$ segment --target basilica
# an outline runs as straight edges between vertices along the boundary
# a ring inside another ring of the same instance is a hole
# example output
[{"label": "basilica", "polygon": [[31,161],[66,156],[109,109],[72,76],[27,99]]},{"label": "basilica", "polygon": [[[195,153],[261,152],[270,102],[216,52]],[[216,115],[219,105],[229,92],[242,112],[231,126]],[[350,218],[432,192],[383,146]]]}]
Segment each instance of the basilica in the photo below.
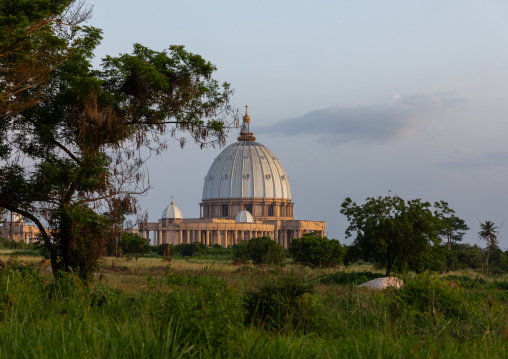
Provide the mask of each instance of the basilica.
[{"label": "basilica", "polygon": [[278,158],[265,146],[257,142],[250,129],[250,118],[246,111],[238,141],[225,148],[213,162],[204,180],[202,201],[200,205],[200,218],[184,218],[181,211],[173,202],[163,210],[161,218],[157,222],[140,224],[138,230],[142,237],[149,238],[152,231],[153,244],[169,243],[174,244],[201,242],[207,245],[219,244],[225,247],[235,244],[240,241],[263,236],[269,237],[281,244],[284,248],[288,248],[292,239],[314,231],[324,237],[326,229],[326,221],[295,220],[293,214],[293,205],[288,177]]}]

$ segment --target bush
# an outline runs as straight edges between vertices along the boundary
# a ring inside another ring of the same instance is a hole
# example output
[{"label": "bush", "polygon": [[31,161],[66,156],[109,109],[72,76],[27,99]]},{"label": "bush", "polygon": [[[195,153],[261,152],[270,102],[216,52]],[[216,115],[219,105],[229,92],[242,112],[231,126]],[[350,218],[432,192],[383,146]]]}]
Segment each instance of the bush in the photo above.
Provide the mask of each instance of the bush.
[{"label": "bush", "polygon": [[278,243],[268,237],[260,237],[258,238],[254,238],[248,241],[248,249],[249,257],[253,262],[255,264],[279,264],[285,262],[285,256],[283,247]]},{"label": "bush", "polygon": [[233,251],[234,259],[237,261],[244,263],[250,260],[249,249],[249,245],[248,247],[249,241],[247,240],[242,240],[241,242],[233,245]]},{"label": "bush", "polygon": [[123,233],[121,238],[118,242],[118,246],[122,251],[122,253],[126,254],[139,256],[140,255],[145,254],[150,252],[151,248],[149,244],[149,239],[143,238],[137,234]]},{"label": "bush", "polygon": [[293,239],[289,250],[295,262],[302,262],[306,264],[311,264],[315,266],[333,267],[341,263],[345,250],[338,240],[330,239],[318,236],[315,232],[308,234],[304,234],[303,237]]},{"label": "bush", "polygon": [[406,313],[410,313],[418,317],[428,318],[435,317],[436,319],[443,318],[447,320],[451,318],[464,317],[468,315],[468,308],[466,307],[463,292],[458,288],[453,288],[446,282],[437,278],[433,278],[428,275],[421,275],[413,279],[406,279],[403,285],[399,290],[392,292],[392,298],[397,308],[401,308]]},{"label": "bush", "polygon": [[261,325],[265,326],[269,330],[301,330],[306,332],[311,331],[317,324],[316,319],[321,307],[318,299],[313,295],[314,289],[314,284],[298,276],[283,276],[277,280],[267,280],[259,289],[245,293],[244,306],[246,310],[246,324]]},{"label": "bush", "polygon": [[206,252],[206,245],[200,242],[194,242],[190,244],[184,244],[182,245],[180,253],[184,256],[191,256],[193,257],[200,256]]},{"label": "bush", "polygon": [[157,246],[157,251],[156,249],[157,254],[161,255],[162,256],[166,256],[169,252],[170,256],[171,254],[173,251],[173,250],[172,246],[168,243],[164,243]]}]

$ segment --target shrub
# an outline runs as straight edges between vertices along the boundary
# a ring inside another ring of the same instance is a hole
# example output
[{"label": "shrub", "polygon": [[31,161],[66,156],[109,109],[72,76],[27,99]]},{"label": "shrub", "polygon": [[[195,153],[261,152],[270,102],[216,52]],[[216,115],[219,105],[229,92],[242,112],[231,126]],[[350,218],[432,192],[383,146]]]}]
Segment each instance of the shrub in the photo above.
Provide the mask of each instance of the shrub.
[{"label": "shrub", "polygon": [[206,249],[206,245],[202,243],[198,242],[194,242],[190,244],[183,244],[181,248],[181,252],[180,253],[184,256],[194,256],[192,257],[200,256],[205,253]]},{"label": "shrub", "polygon": [[244,263],[250,260],[249,249],[249,245],[248,247],[249,241],[247,240],[242,240],[241,242],[234,245],[233,246],[233,251],[234,259],[236,260]]},{"label": "shrub", "polygon": [[149,253],[151,249],[149,243],[149,239],[143,238],[136,234],[123,233],[121,238],[118,242],[118,246],[122,251],[122,253],[127,254],[134,255],[138,256],[147,253]]},{"label": "shrub", "polygon": [[263,325],[269,330],[301,330],[307,332],[312,330],[316,324],[317,315],[321,308],[319,301],[313,294],[315,285],[301,277],[289,275],[281,277],[277,280],[268,280],[256,290],[247,292],[244,297],[244,306],[246,310],[246,324],[252,324],[258,326]]},{"label": "shrub", "polygon": [[433,278],[428,275],[421,275],[413,279],[406,279],[402,288],[392,292],[392,298],[397,308],[402,308],[403,312],[426,318],[433,317],[437,319],[442,318],[446,319],[453,318],[460,316],[463,317],[468,314],[468,309],[465,304],[463,292],[458,288],[453,288],[446,282],[437,278]]},{"label": "shrub", "polygon": [[268,237],[260,237],[249,240],[244,240],[233,246],[233,251],[234,259],[238,261],[245,262],[252,260],[254,264],[279,264],[285,262],[285,253],[282,246]]},{"label": "shrub", "polygon": [[260,237],[258,238],[254,238],[248,241],[248,249],[249,257],[253,262],[255,264],[279,264],[285,262],[285,256],[283,247],[278,243],[268,237]]},{"label": "shrub", "polygon": [[301,262],[317,266],[332,267],[340,264],[344,255],[344,249],[338,240],[330,239],[318,236],[315,232],[308,234],[304,234],[303,237],[293,239],[289,250],[295,262]]},{"label": "shrub", "polygon": [[172,246],[168,243],[164,243],[157,246],[157,254],[161,255],[162,256],[167,256],[168,252],[170,255],[173,251],[173,248],[171,248]]}]

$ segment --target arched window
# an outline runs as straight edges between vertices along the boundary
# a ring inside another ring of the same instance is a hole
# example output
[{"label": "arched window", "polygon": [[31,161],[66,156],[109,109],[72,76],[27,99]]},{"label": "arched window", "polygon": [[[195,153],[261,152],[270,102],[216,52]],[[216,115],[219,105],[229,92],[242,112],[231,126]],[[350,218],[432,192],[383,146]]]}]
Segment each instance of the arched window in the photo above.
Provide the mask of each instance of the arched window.
[{"label": "arched window", "polygon": [[225,217],[229,216],[228,209],[228,205],[223,205],[222,208],[222,215]]},{"label": "arched window", "polygon": [[273,205],[269,205],[271,206],[268,206],[268,216],[274,216],[274,210]]}]

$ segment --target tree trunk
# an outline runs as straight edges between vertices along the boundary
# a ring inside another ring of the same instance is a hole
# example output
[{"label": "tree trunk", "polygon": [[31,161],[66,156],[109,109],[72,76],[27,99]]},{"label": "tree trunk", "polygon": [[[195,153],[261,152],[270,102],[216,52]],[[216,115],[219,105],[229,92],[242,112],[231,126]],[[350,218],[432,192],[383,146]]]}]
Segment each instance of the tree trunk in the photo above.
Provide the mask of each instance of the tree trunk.
[{"label": "tree trunk", "polygon": [[388,263],[386,267],[386,270],[385,277],[389,277],[391,273],[392,266],[391,263]]}]

